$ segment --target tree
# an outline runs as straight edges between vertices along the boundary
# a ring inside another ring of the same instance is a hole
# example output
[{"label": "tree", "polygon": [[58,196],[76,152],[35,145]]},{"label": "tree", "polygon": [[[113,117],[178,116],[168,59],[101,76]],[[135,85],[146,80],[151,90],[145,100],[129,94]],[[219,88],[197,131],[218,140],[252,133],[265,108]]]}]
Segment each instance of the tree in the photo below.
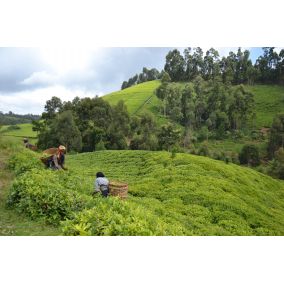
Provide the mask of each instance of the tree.
[{"label": "tree", "polygon": [[191,128],[193,128],[194,122],[194,118],[195,118],[194,114],[195,106],[195,102],[196,94],[194,90],[194,86],[191,84],[186,84],[182,91],[181,104],[181,110],[183,117],[182,121],[184,126],[189,130]]},{"label": "tree", "polygon": [[165,72],[162,72],[161,82],[163,83],[167,83],[171,82],[171,79],[168,73],[164,71]]},{"label": "tree", "polygon": [[166,57],[166,61],[164,69],[169,75],[172,80],[175,81],[181,81],[184,79],[185,71],[184,73],[185,65],[185,61],[183,57],[177,49],[172,50],[174,51],[169,51],[169,52]]},{"label": "tree", "polygon": [[281,179],[284,179],[284,148],[282,147],[275,152],[274,161],[273,159],[272,164],[269,170],[269,172],[271,175]]},{"label": "tree", "polygon": [[122,90],[128,87],[128,85],[127,81],[123,81],[121,88],[121,90]]},{"label": "tree", "polygon": [[163,105],[163,113],[165,117],[167,113],[166,107],[166,103],[167,97],[169,93],[169,89],[168,88],[169,84],[167,82],[163,82],[157,89],[156,92],[156,96],[162,101]]},{"label": "tree", "polygon": [[32,130],[36,132],[37,132],[37,134],[45,128],[45,125],[43,121],[41,120],[33,120],[32,123]]},{"label": "tree", "polygon": [[58,116],[58,117],[54,122],[52,126],[53,127],[52,132],[54,132],[59,143],[66,146],[67,150],[71,151],[72,150],[80,152],[82,148],[82,139],[81,134],[77,126],[76,125],[71,111],[66,111],[62,113]]},{"label": "tree", "polygon": [[256,166],[260,164],[259,151],[259,149],[254,145],[244,145],[239,155],[239,159],[241,164],[245,164],[253,166]]},{"label": "tree", "polygon": [[220,73],[219,59],[219,55],[218,51],[213,48],[211,48],[206,52],[206,56],[204,58],[203,75],[205,80],[216,79],[217,77]]},{"label": "tree", "polygon": [[41,148],[58,147],[60,144],[65,145],[68,151],[81,151],[82,147],[82,139],[80,131],[76,125],[71,111],[66,111],[61,113],[51,121],[49,128],[42,130],[39,135],[38,146]]},{"label": "tree", "polygon": [[270,133],[268,145],[268,150],[269,156],[270,158],[274,157],[274,152],[278,150],[281,146],[283,149],[284,145],[284,113],[280,113],[282,114],[278,114],[274,117],[272,125],[270,129]]},{"label": "tree", "polygon": [[180,130],[179,129],[175,129],[174,125],[171,123],[167,123],[169,124],[162,125],[162,126],[159,133],[158,134],[158,141],[160,149],[166,150],[169,151],[177,144],[181,136]]},{"label": "tree", "polygon": [[48,120],[54,119],[56,112],[60,111],[63,105],[61,99],[55,96],[54,95],[51,99],[46,102],[45,107],[44,106],[45,111],[42,115],[42,118]]},{"label": "tree", "polygon": [[157,150],[158,146],[158,142],[156,134],[157,123],[153,114],[149,112],[145,112],[140,115],[140,116],[133,119],[132,118],[131,127],[133,129],[134,135],[130,143],[130,149],[137,150]]}]

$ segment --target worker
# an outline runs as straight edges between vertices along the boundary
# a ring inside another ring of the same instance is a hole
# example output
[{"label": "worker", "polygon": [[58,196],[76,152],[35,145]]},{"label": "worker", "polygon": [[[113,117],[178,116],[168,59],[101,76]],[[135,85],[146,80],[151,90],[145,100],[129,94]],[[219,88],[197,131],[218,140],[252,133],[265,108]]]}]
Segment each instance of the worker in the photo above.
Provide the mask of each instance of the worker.
[{"label": "worker", "polygon": [[93,194],[101,193],[103,197],[107,197],[109,194],[109,182],[108,180],[102,172],[97,172],[96,174],[96,178],[94,186],[94,192]]},{"label": "worker", "polygon": [[25,148],[35,151],[37,150],[37,146],[30,144],[28,138],[24,138],[23,140]]},{"label": "worker", "polygon": [[40,159],[45,164],[47,168],[52,168],[50,169],[58,170],[62,169],[66,170],[68,169],[64,166],[65,160],[65,153],[66,149],[65,146],[61,145],[57,148],[52,148],[48,149],[43,152],[46,156]]}]

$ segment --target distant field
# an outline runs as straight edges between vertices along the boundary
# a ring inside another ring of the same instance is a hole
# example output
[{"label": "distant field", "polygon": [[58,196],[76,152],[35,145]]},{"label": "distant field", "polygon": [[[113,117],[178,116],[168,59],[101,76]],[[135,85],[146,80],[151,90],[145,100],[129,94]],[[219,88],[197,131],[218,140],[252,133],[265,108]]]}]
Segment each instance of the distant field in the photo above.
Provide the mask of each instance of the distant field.
[{"label": "distant field", "polygon": [[255,95],[256,107],[257,118],[256,119],[256,124],[258,128],[265,127],[270,127],[272,123],[274,117],[277,113],[284,112],[284,86],[272,85],[258,85],[254,86],[247,86],[245,87]]},{"label": "distant field", "polygon": [[27,137],[37,138],[36,137],[36,131],[35,133],[32,129],[32,124],[20,124],[16,125],[20,127],[20,129],[16,130],[8,130],[7,132],[7,128],[10,126],[2,126],[0,133],[1,133],[7,136],[9,135],[10,136]]},{"label": "distant field", "polygon": [[36,143],[37,139],[37,134],[32,129],[32,124],[18,124],[17,126],[21,127],[19,128],[21,129],[13,130],[7,130],[9,126],[9,125],[2,126],[2,127],[0,130],[0,135],[3,136],[11,138],[9,139],[17,142],[22,142],[23,138],[27,137],[28,139],[29,137],[29,142],[33,144]]},{"label": "distant field", "polygon": [[160,103],[154,92],[159,85],[160,85],[160,81],[152,81],[139,84],[134,86],[120,91],[114,92],[103,97],[107,101],[112,105],[118,104],[118,101],[123,100],[126,104],[129,111],[131,115],[138,111],[142,109],[148,109],[155,113],[157,112],[157,108]]}]

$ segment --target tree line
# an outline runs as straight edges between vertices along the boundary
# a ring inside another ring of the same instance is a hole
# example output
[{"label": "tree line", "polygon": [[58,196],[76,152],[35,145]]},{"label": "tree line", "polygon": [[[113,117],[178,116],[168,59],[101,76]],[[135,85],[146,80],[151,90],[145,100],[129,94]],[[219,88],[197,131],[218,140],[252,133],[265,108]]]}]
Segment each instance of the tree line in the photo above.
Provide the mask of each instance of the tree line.
[{"label": "tree line", "polygon": [[138,116],[130,117],[126,106],[123,101],[119,101],[116,105],[112,106],[107,102],[101,98],[97,97],[93,98],[85,98],[81,99],[77,97],[72,100],[74,101],[63,102],[57,97],[53,97],[45,103],[45,110],[42,115],[42,120],[33,122],[33,130],[38,132],[38,148],[43,149],[57,146],[62,143],[67,147],[68,151],[85,152],[103,150],[107,149],[112,150],[135,149],[140,150],[160,150],[164,149],[168,150],[173,146],[177,144],[182,134],[170,123],[163,125],[160,129],[157,125],[156,119],[152,113],[145,112]]},{"label": "tree line", "polygon": [[226,131],[234,131],[242,129],[253,124],[255,116],[254,101],[253,94],[247,91],[243,85],[231,86],[216,80],[209,80],[205,81],[201,76],[197,76],[191,83],[180,84],[182,83],[170,83],[163,76],[162,83],[158,88],[156,92],[157,97],[162,101],[162,106],[161,113],[174,121],[184,126],[187,133],[193,131],[202,130],[203,132],[214,131],[219,139],[223,137]]},{"label": "tree line", "polygon": [[134,85],[153,80],[160,79],[162,75],[156,68],[148,69],[145,67],[143,67],[142,73],[136,74],[132,77],[127,80],[129,81],[123,81],[121,88],[121,90],[130,87]]},{"label": "tree line", "polygon": [[220,58],[220,56],[217,50],[211,47],[204,55],[202,48],[198,47],[193,49],[189,47],[184,50],[184,54],[182,55],[179,50],[175,49],[169,52],[166,57],[166,61],[164,69],[169,75],[172,81],[190,81],[200,75],[205,80],[221,79],[226,84],[243,84],[266,83],[284,83],[284,49],[281,50],[279,54],[276,52],[274,47],[263,47],[263,54],[259,56],[254,65],[252,63],[249,50],[242,51],[240,47],[236,53],[231,51],[227,57]]},{"label": "tree line", "polygon": [[24,115],[16,114],[11,111],[7,112],[9,113],[3,113],[1,110],[0,113],[0,125],[13,125],[25,123],[30,123],[34,120],[38,120],[40,117],[39,115],[27,114]]},{"label": "tree line", "polygon": [[180,82],[184,81],[189,82],[200,76],[205,80],[220,80],[225,84],[253,84],[257,83],[266,84],[284,84],[284,48],[278,54],[273,47],[262,47],[263,53],[256,61],[254,65],[250,58],[250,51],[239,48],[235,54],[232,50],[227,57],[220,57],[219,53],[216,49],[211,48],[204,53],[201,47],[193,48],[189,47],[183,50],[183,55],[178,49],[170,50],[166,56],[164,68],[161,72],[155,69],[148,70],[145,66],[142,73],[134,76],[127,81],[124,81],[121,88],[123,89],[143,82],[162,78],[164,72],[167,72],[172,82]]}]

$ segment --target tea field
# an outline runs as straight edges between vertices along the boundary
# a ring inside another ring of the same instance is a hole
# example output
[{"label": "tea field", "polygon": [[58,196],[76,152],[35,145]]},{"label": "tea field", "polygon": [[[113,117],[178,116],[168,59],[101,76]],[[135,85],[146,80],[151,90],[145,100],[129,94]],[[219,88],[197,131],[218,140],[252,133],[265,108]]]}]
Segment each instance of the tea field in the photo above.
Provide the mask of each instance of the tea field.
[{"label": "tea field", "polygon": [[[173,154],[166,152],[132,151],[102,151],[72,155],[67,155],[67,163],[68,171],[52,171],[43,169],[38,159],[38,154],[24,149],[11,159],[10,165],[17,177],[14,182],[8,200],[8,205],[35,220],[43,220],[56,226],[66,235],[211,235],[284,235],[284,183],[257,172],[251,169],[206,158],[187,154]],[[110,180],[124,181],[129,184],[129,197],[125,202],[113,197],[112,198],[91,197],[96,171],[103,171]]]}]

